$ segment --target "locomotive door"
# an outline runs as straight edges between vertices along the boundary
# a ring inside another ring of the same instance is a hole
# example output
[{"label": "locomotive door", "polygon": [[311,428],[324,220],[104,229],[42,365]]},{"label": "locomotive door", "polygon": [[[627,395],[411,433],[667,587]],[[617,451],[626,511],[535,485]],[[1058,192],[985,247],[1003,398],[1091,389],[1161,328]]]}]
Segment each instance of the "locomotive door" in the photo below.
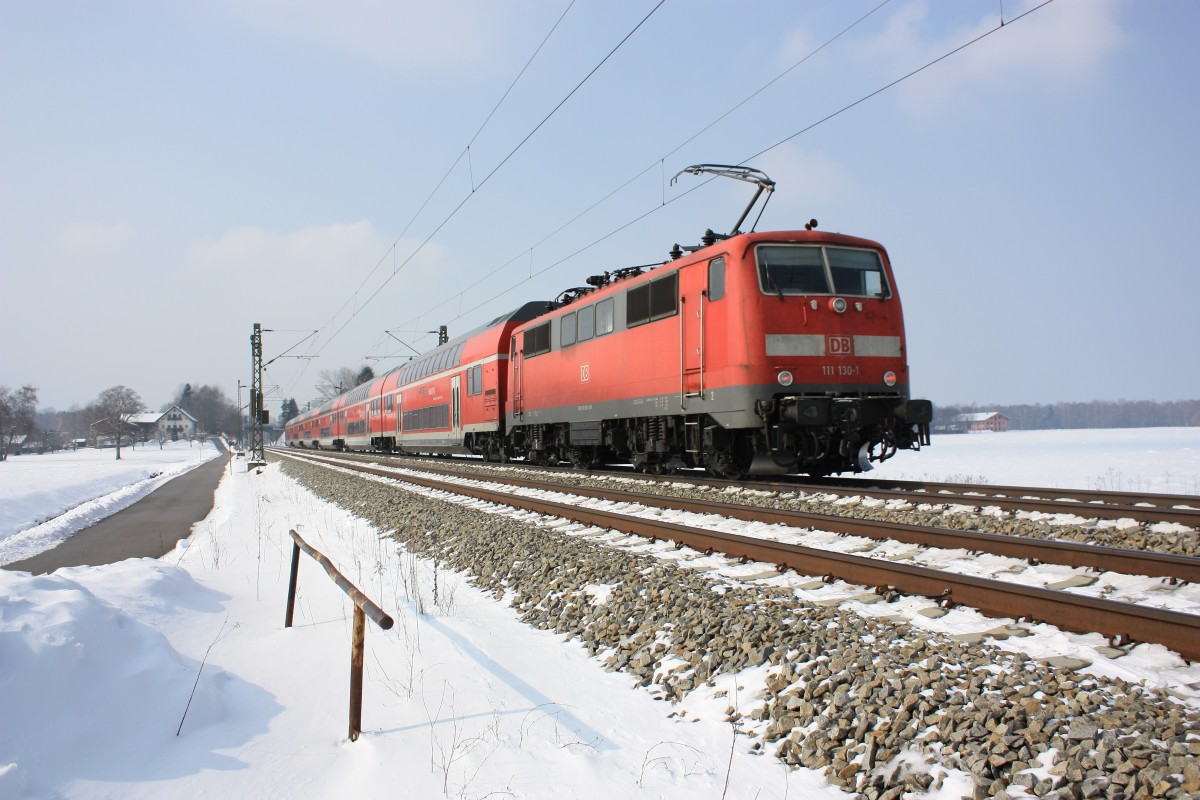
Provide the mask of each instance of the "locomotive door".
[{"label": "locomotive door", "polygon": [[451,387],[450,420],[451,434],[457,443],[461,443],[462,439],[461,430],[461,415],[460,394],[461,376],[456,375],[451,377]]},{"label": "locomotive door", "polygon": [[514,418],[520,419],[523,412],[523,392],[521,347],[517,345],[517,338],[514,334],[511,339],[511,350],[510,360],[512,365],[513,375],[512,385],[510,389],[512,394],[512,406]]},{"label": "locomotive door", "polygon": [[707,264],[697,264],[679,270],[681,373],[681,403],[685,405],[687,397],[702,397],[704,392],[704,321],[707,278]]}]

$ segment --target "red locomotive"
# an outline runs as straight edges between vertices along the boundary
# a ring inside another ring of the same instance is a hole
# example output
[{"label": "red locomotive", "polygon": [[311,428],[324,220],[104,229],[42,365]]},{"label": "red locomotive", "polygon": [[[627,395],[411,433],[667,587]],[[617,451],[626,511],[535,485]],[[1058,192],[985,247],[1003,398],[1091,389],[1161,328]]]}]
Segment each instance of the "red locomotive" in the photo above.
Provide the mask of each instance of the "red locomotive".
[{"label": "red locomotive", "polygon": [[737,231],[761,195],[775,186],[762,172],[744,167],[701,165],[687,169],[755,182],[760,188],[728,237],[707,232],[702,246],[672,251],[673,260],[650,268],[627,268],[588,279],[589,286],[564,292],[555,303],[531,303],[289,423],[287,444],[480,455],[498,459],[521,457],[538,464],[631,463],[647,472],[699,466],[721,475],[859,472],[901,450],[929,445],[930,401],[910,399],[901,306],[886,250],[874,241],[815,230],[815,221],[804,230],[760,233]]}]

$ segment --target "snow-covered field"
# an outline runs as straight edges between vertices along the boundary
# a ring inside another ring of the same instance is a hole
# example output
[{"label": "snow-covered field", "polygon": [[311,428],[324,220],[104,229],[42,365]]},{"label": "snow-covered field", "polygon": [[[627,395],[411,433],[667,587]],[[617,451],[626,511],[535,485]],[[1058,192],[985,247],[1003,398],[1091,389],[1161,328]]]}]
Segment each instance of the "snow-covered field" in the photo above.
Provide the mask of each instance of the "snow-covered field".
[{"label": "snow-covered field", "polygon": [[1026,486],[1200,495],[1200,427],[1120,429],[1023,431],[934,436],[932,446],[917,452],[903,451],[874,470],[870,475],[893,479],[970,482]]},{"label": "snow-covered field", "polygon": [[0,464],[0,565],[27,558],[52,548],[71,535],[132,504],[171,479],[218,455],[220,450],[210,442],[172,441],[160,445],[156,442],[121,448],[121,460],[115,459],[115,449],[86,448],[39,455],[11,456]]},{"label": "snow-covered field", "polygon": [[[511,610],[446,572],[399,552],[359,519],[316,499],[271,467],[252,474],[239,465],[222,480],[211,515],[168,557],[62,570],[47,577],[0,570],[0,797],[380,797],[612,797],[845,798],[816,772],[785,770],[773,757],[753,755],[722,720],[734,697],[695,691],[678,707],[654,700],[625,674],[609,673],[577,644],[520,623]],[[1089,487],[1099,480],[1147,481],[1120,487],[1194,493],[1200,485],[1200,429],[1147,429],[939,437],[934,447],[886,467],[896,477],[943,479],[971,474],[993,482]],[[313,560],[302,557],[295,628],[282,629],[291,545],[287,530],[296,527],[397,621],[387,633],[368,622],[363,738],[346,739],[351,605]],[[4,472],[25,457],[0,465],[0,504],[37,495],[47,501],[20,500],[31,520],[44,519],[89,497],[86,491],[69,501],[71,481],[53,469],[42,474],[53,489],[16,489]],[[964,775],[926,797],[953,798],[971,792]],[[717,680],[722,692],[746,684],[748,706],[754,681]],[[78,471],[86,484],[99,481],[99,465]]]}]

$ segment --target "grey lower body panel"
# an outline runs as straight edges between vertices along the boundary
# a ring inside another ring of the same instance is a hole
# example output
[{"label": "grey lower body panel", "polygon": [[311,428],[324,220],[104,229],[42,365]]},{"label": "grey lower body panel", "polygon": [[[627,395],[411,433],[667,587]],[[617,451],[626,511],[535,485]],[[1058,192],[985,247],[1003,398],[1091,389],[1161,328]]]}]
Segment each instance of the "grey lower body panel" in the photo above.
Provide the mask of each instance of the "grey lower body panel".
[{"label": "grey lower body panel", "polygon": [[[889,395],[897,390],[877,385],[806,385],[803,392],[786,390],[775,384],[761,384],[707,390],[701,395],[683,396],[677,393],[578,405],[566,405],[528,410],[519,414],[509,413],[507,419],[509,428],[531,425],[570,424],[573,432],[577,424],[629,418],[692,415],[708,415],[724,429],[759,428],[764,422],[757,412],[757,402],[798,395],[825,397]],[[908,398],[907,391],[897,397],[897,403]]]}]

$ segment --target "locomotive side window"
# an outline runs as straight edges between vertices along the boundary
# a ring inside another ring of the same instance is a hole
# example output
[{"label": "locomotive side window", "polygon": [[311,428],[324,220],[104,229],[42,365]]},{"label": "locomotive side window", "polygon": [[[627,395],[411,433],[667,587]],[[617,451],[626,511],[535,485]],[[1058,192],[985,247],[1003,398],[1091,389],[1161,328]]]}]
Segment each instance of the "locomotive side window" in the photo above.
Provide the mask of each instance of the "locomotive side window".
[{"label": "locomotive side window", "polygon": [[595,306],[589,306],[578,311],[578,333],[577,338],[579,342],[587,341],[593,338],[594,326]]},{"label": "locomotive side window", "polygon": [[650,309],[651,321],[677,314],[678,303],[678,273],[674,272],[667,276],[651,282],[650,303]]},{"label": "locomotive side window", "polygon": [[523,356],[530,357],[549,352],[551,348],[550,331],[550,323],[546,322],[533,328],[526,330],[524,336],[524,345]]},{"label": "locomotive side window", "polygon": [[724,258],[718,258],[709,262],[708,283],[708,301],[716,301],[722,299],[725,293],[725,262]]},{"label": "locomotive side window", "polygon": [[678,273],[674,272],[661,278],[631,289],[627,293],[627,326],[632,327],[656,320],[675,315],[678,309]]},{"label": "locomotive side window", "polygon": [[614,302],[611,297],[596,304],[595,332],[597,337],[613,332],[614,327]]},{"label": "locomotive side window", "polygon": [[873,297],[886,297],[883,274],[878,254],[868,250],[856,250],[837,248],[826,248],[836,293],[849,295]]},{"label": "locomotive side window", "polygon": [[648,322],[650,318],[649,303],[650,289],[649,284],[644,284],[627,291],[627,324],[630,328]]},{"label": "locomotive side window", "polygon": [[576,339],[576,314],[573,312],[563,316],[560,321],[560,346],[564,347],[575,343]]}]

